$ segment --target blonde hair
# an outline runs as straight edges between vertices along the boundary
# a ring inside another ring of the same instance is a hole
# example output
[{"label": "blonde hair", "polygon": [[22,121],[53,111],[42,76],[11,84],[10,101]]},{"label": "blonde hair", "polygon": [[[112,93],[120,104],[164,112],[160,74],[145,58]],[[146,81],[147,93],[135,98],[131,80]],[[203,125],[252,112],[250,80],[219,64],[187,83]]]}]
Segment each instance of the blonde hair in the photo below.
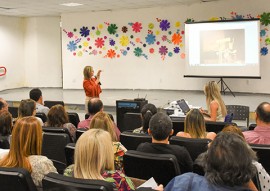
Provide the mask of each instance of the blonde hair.
[{"label": "blonde hair", "polygon": [[91,179],[104,179],[101,174],[102,174],[104,170],[114,170],[114,156],[112,143],[111,138],[109,133],[101,129],[90,129],[81,135],[79,139],[76,144],[74,160],[75,160],[74,171],[74,178]]},{"label": "blonde hair", "polygon": [[115,132],[114,128],[114,124],[109,115],[106,113],[102,111],[96,113],[91,120],[89,128],[92,129],[102,129],[110,133],[112,141],[118,141],[118,139]]},{"label": "blonde hair", "polygon": [[85,66],[83,71],[84,79],[87,80],[91,78],[90,73],[91,72],[93,71],[93,67],[91,66]]},{"label": "blonde hair", "polygon": [[0,166],[3,167],[19,167],[23,168],[27,170],[31,173],[32,171],[31,164],[29,163],[28,156],[35,155],[41,155],[42,139],[42,128],[39,121],[35,118],[35,117],[32,116],[28,117],[24,117],[20,119],[17,120],[14,127],[12,131],[12,136],[10,150],[8,154],[0,161]]},{"label": "blonde hair", "polygon": [[206,132],[205,121],[203,116],[201,112],[197,109],[191,109],[188,113],[185,119],[184,127],[184,131],[185,133],[189,133],[192,138],[205,138],[206,136]]},{"label": "blonde hair", "polygon": [[215,100],[215,102],[216,100],[221,108],[222,117],[223,115],[224,117],[227,113],[226,107],[223,100],[222,100],[219,86],[218,85],[215,81],[211,81],[207,83],[204,88],[204,92],[206,96],[206,102],[208,110],[209,112],[210,108],[210,103]]}]

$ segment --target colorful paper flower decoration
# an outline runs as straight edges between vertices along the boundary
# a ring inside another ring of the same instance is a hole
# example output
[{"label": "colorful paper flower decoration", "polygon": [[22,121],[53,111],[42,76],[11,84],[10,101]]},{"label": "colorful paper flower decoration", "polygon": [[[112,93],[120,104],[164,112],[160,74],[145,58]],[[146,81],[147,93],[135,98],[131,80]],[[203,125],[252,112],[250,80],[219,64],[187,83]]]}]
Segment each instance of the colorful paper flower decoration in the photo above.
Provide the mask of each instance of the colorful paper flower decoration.
[{"label": "colorful paper flower decoration", "polygon": [[137,46],[134,50],[134,52],[135,56],[140,57],[142,54],[142,49],[138,47]]},{"label": "colorful paper flower decoration", "polygon": [[136,33],[140,32],[142,28],[142,24],[138,22],[135,22],[132,26],[134,32]]},{"label": "colorful paper flower decoration", "polygon": [[67,49],[71,51],[71,52],[76,50],[77,48],[77,46],[75,42],[74,41],[70,41],[68,45],[67,43]]},{"label": "colorful paper flower decoration", "polygon": [[128,28],[125,26],[122,27],[122,32],[125,33],[129,32],[128,31]]},{"label": "colorful paper flower decoration", "polygon": [[179,53],[180,52],[180,48],[179,47],[175,47],[174,49],[174,53]]},{"label": "colorful paper flower decoration", "polygon": [[163,20],[161,21],[159,26],[162,31],[167,31],[170,27],[170,22],[167,21],[169,20]]},{"label": "colorful paper flower decoration", "polygon": [[116,54],[115,50],[111,49],[109,49],[107,53],[107,56],[112,59],[113,58],[117,55]]},{"label": "colorful paper flower decoration", "polygon": [[264,48],[261,48],[260,52],[262,56],[264,56],[268,54],[268,48],[266,47],[262,47]]},{"label": "colorful paper flower decoration", "polygon": [[174,45],[179,45],[182,41],[182,36],[180,34],[176,33],[174,33],[172,37],[172,41]]},{"label": "colorful paper flower decoration", "polygon": [[269,12],[267,13],[264,12],[260,17],[260,21],[262,25],[268,26],[270,23],[270,13]]},{"label": "colorful paper flower decoration", "polygon": [[82,37],[86,37],[89,36],[90,30],[89,31],[88,27],[84,27],[84,25],[81,29],[80,27],[80,33]]},{"label": "colorful paper flower decoration", "polygon": [[104,46],[104,42],[103,38],[97,38],[95,41],[95,46],[98,48],[102,48]]},{"label": "colorful paper flower decoration", "polygon": [[110,34],[116,34],[118,28],[116,24],[110,24],[107,29],[107,30],[109,33]]},{"label": "colorful paper flower decoration", "polygon": [[123,46],[127,46],[129,44],[129,40],[128,36],[123,35],[120,39],[120,44]]},{"label": "colorful paper flower decoration", "polygon": [[152,34],[148,34],[145,38],[147,43],[148,43],[148,45],[154,44],[156,40],[156,36]]},{"label": "colorful paper flower decoration", "polygon": [[165,46],[161,46],[159,49],[159,53],[162,55],[166,55],[168,51],[168,48]]}]

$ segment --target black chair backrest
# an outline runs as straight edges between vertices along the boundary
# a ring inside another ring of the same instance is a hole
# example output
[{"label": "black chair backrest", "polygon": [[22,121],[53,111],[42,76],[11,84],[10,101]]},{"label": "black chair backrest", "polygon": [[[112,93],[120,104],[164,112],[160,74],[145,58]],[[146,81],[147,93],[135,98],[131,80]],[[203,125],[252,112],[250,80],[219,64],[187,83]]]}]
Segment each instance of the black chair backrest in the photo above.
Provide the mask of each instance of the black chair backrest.
[{"label": "black chair backrest", "polygon": [[250,126],[249,125],[249,114],[250,110],[248,106],[238,105],[226,105],[227,113],[233,113],[233,120],[245,120],[247,122],[247,126],[246,127]]},{"label": "black chair backrest", "polygon": [[147,134],[137,133],[133,133],[129,131],[125,131],[120,134],[120,142],[125,146],[127,150],[136,150],[138,146],[140,143],[149,142],[151,143],[152,142],[152,138],[151,136]]},{"label": "black chair backrest", "polygon": [[15,107],[9,106],[8,109],[9,113],[10,112],[12,116],[12,118],[17,118],[18,116],[18,107]]},{"label": "black chair backrest", "polygon": [[125,174],[128,176],[142,179],[147,180],[152,177],[153,177],[158,184],[163,184],[163,186],[166,186],[168,182],[176,176],[180,174],[180,170],[178,162],[175,156],[170,154],[158,154],[146,153],[138,151],[128,150],[123,157],[123,162]]},{"label": "black chair backrest", "polygon": [[176,136],[172,136],[170,139],[170,144],[178,145],[183,146],[187,149],[193,161],[195,161],[195,160],[198,156],[199,155],[204,152],[207,151],[208,145],[211,141],[210,139],[206,139],[188,138],[180,137]]},{"label": "black chair backrest", "polygon": [[69,120],[70,124],[71,122],[77,129],[78,124],[80,121],[80,119],[78,113],[74,112],[67,112]]},{"label": "black chair backrest", "polygon": [[53,161],[54,165],[57,169],[58,172],[62,174],[64,170],[66,167],[65,146],[69,143],[70,143],[70,138],[68,134],[64,133],[59,133],[43,132],[42,154],[42,155],[46,156]]},{"label": "black chair backrest", "polygon": [[82,134],[86,131],[89,130],[84,128],[80,128],[76,130],[76,142]]},{"label": "black chair backrest", "polygon": [[67,166],[72,165],[70,164],[74,164],[74,157],[75,147],[75,143],[70,143],[66,145],[65,150],[66,162]]},{"label": "black chair backrest", "polygon": [[43,191],[72,191],[70,190],[79,191],[113,191],[113,184],[105,181],[104,180],[100,180],[80,179],[71,177],[67,177],[59,174],[53,173],[49,173],[44,177],[42,181],[43,187]]},{"label": "black chair backrest", "polygon": [[263,167],[264,167],[268,174],[270,174],[270,164],[269,160],[270,156],[270,145],[253,144],[250,144],[251,148],[257,153],[258,161],[260,163],[261,163]]},{"label": "black chair backrest", "polygon": [[248,130],[254,130],[257,125],[257,124],[252,123],[252,124],[249,125]]},{"label": "black chair backrest", "polygon": [[172,119],[174,133],[173,134],[174,137],[178,132],[183,131],[184,131],[184,118],[170,118]]},{"label": "black chair backrest", "polygon": [[63,106],[64,106],[64,102],[62,101],[52,101],[46,100],[45,102],[44,100],[44,105],[48,107],[49,108],[50,108],[55,105],[59,104]]},{"label": "black chair backrest", "polygon": [[123,125],[122,129],[118,129],[122,132],[129,130],[133,130],[142,126],[142,121],[141,114],[139,113],[132,113],[128,112],[124,114],[123,121]]},{"label": "black chair backrest", "polygon": [[70,139],[70,142],[73,142],[69,131],[67,128],[53,127],[42,127],[43,132],[58,133],[63,133],[68,135]]},{"label": "black chair backrest", "polygon": [[37,112],[35,116],[40,118],[43,122],[44,124],[47,120],[47,117],[45,113]]},{"label": "black chair backrest", "polygon": [[219,133],[224,127],[225,126],[231,124],[237,126],[237,124],[236,123],[220,122],[206,121],[205,123],[206,127],[206,131],[208,132],[212,132]]},{"label": "black chair backrest", "polygon": [[0,167],[0,190],[3,191],[37,191],[37,189],[33,182],[33,181],[29,172],[26,170],[22,168],[10,168]]},{"label": "black chair backrest", "polygon": [[0,148],[3,149],[10,149],[10,145],[9,140],[10,137],[8,136],[4,136],[0,135]]}]

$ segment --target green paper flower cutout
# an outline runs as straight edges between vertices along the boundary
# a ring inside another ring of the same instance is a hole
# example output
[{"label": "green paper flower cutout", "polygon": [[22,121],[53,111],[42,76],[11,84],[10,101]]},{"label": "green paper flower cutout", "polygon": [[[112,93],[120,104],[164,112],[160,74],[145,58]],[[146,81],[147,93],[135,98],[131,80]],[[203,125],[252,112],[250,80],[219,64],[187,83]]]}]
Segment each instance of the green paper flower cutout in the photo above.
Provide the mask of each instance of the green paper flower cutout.
[{"label": "green paper flower cutout", "polygon": [[267,26],[270,24],[270,13],[265,13],[265,12],[261,15],[260,20],[261,24]]},{"label": "green paper flower cutout", "polygon": [[134,49],[134,52],[135,56],[140,57],[142,54],[142,49],[138,47]]},{"label": "green paper flower cutout", "polygon": [[116,24],[110,24],[107,29],[110,35],[111,34],[116,34],[118,28]]},{"label": "green paper flower cutout", "polygon": [[270,38],[266,38],[265,41],[266,45],[270,45]]}]

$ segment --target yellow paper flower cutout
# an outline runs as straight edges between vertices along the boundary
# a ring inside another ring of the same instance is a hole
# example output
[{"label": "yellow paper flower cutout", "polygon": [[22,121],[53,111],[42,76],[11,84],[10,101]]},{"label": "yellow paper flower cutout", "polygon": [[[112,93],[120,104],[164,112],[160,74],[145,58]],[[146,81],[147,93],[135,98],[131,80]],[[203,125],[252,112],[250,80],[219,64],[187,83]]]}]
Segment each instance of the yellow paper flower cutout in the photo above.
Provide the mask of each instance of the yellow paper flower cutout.
[{"label": "yellow paper flower cutout", "polygon": [[149,23],[148,26],[149,29],[153,29],[154,28],[154,24],[153,23]]},{"label": "yellow paper flower cutout", "polygon": [[103,29],[103,24],[99,24],[98,27],[99,29]]},{"label": "yellow paper flower cutout", "polygon": [[210,21],[216,21],[220,19],[217,17],[213,17],[208,20]]},{"label": "yellow paper flower cutout", "polygon": [[183,42],[182,44],[181,42],[179,46],[182,48],[183,48],[184,44],[183,46]]},{"label": "yellow paper flower cutout", "polygon": [[89,45],[89,44],[86,40],[84,43],[83,41],[83,46],[86,47],[90,46]]},{"label": "yellow paper flower cutout", "polygon": [[82,51],[78,51],[77,55],[80,57],[83,55]]},{"label": "yellow paper flower cutout", "polygon": [[160,31],[158,29],[155,33],[157,34],[155,35],[159,35],[160,33]]},{"label": "yellow paper flower cutout", "polygon": [[175,27],[180,27],[181,26],[181,22],[179,21],[178,20],[175,24]]},{"label": "yellow paper flower cutout", "polygon": [[129,40],[128,36],[123,35],[120,39],[120,44],[123,46],[127,46],[129,44]]}]

